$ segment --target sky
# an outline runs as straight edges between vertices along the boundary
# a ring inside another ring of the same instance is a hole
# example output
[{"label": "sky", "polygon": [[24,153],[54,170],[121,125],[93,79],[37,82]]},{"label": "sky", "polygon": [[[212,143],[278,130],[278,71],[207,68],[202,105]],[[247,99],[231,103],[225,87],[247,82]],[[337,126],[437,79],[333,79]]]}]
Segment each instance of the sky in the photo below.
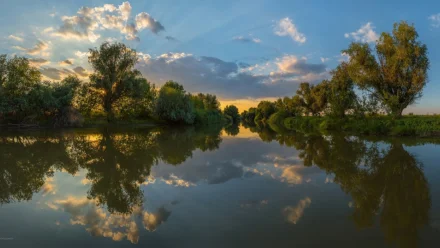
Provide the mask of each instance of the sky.
[{"label": "sky", "polygon": [[91,1],[79,0],[62,1],[46,0],[2,0],[0,12],[0,54],[27,56],[33,65],[39,67],[44,79],[56,81],[70,75],[76,75],[86,81],[91,70],[87,60],[88,49],[97,47],[104,42],[122,42],[139,52],[139,61],[136,66],[148,80],[159,87],[169,80],[174,80],[183,84],[186,90],[193,93],[211,93],[217,95],[223,107],[228,104],[236,104],[241,111],[255,105],[262,100],[274,100],[279,97],[293,96],[300,82],[318,83],[330,77],[329,72],[347,58],[341,51],[354,41],[368,42],[372,47],[382,32],[391,32],[394,23],[404,20],[415,25],[420,39],[428,48],[430,62],[429,81],[420,100],[405,111],[423,114],[430,113],[440,113],[440,71],[435,68],[440,68],[440,1],[375,1],[340,0],[336,1],[258,0],[207,0],[175,1],[167,0],[125,1],[95,0]]}]

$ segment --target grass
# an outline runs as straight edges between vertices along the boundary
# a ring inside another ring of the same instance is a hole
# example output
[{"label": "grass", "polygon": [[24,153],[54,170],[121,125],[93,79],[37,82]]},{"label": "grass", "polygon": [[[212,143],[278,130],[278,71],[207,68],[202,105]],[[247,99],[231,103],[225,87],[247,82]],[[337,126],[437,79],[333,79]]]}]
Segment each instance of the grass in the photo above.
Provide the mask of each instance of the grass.
[{"label": "grass", "polygon": [[344,119],[336,119],[328,117],[292,117],[284,119],[283,123],[286,129],[291,130],[296,130],[304,132],[317,132],[340,131],[361,135],[375,135],[398,136],[416,136],[421,137],[440,136],[440,116],[424,116],[410,115],[394,120],[390,117],[385,116],[369,117],[358,119],[352,117],[348,117]]}]

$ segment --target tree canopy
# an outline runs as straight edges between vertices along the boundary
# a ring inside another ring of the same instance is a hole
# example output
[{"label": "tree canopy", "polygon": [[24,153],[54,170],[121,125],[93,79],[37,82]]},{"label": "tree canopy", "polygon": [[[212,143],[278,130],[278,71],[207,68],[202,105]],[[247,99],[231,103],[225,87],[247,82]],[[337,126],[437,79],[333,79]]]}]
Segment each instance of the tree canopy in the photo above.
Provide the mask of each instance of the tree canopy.
[{"label": "tree canopy", "polygon": [[386,106],[388,111],[395,117],[400,117],[404,109],[422,96],[422,91],[428,81],[429,60],[427,54],[427,47],[418,40],[418,34],[414,26],[403,21],[395,24],[392,33],[382,33],[375,47],[376,54],[374,55],[370,47],[367,43],[352,43],[349,48],[342,51],[351,57],[348,63],[349,75],[358,86],[369,91]]}]

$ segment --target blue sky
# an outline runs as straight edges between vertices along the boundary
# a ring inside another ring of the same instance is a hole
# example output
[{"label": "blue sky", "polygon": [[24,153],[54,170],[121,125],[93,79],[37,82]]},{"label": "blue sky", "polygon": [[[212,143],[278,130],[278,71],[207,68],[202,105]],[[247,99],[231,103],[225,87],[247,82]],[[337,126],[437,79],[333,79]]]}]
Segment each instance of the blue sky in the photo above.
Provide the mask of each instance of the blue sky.
[{"label": "blue sky", "polygon": [[431,65],[429,76],[430,80],[419,103],[408,110],[420,113],[439,112],[440,76],[439,68],[440,50],[440,1],[434,1],[328,1],[263,0],[243,1],[201,1],[197,0],[187,1],[154,0],[146,1],[61,1],[17,0],[2,2],[0,13],[0,53],[16,54],[29,57],[41,70],[46,79],[57,80],[74,73],[86,80],[90,68],[87,63],[87,48],[95,47],[105,41],[122,41],[142,54],[137,66],[147,79],[159,86],[169,79],[180,81],[191,92],[216,93],[222,101],[222,105],[233,103],[243,109],[255,104],[260,100],[292,95],[301,81],[316,83],[328,77],[328,72],[342,60],[347,59],[340,52],[356,39],[372,43],[382,32],[391,32],[393,23],[404,20],[414,24],[422,42],[428,46]]}]

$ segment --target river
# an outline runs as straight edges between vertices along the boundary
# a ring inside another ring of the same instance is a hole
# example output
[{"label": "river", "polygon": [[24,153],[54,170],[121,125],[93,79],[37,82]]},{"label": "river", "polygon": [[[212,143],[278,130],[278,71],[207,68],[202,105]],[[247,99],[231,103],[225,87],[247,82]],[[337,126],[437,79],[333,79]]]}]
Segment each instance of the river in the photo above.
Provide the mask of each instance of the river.
[{"label": "river", "polygon": [[0,133],[0,247],[205,247],[438,247],[440,239],[440,139],[358,137],[339,134],[319,135],[284,132],[275,133],[269,129],[247,128],[242,126],[223,129],[217,127],[157,128],[103,128],[63,130],[12,131]]}]

